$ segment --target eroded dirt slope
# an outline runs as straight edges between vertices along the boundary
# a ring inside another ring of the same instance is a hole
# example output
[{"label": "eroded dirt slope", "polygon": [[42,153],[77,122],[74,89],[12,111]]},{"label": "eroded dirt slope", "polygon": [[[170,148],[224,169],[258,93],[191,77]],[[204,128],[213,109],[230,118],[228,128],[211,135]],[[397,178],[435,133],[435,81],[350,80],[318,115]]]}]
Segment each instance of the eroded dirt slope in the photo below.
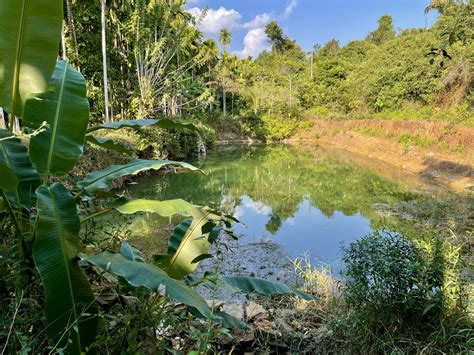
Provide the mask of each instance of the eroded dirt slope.
[{"label": "eroded dirt slope", "polygon": [[371,120],[330,120],[314,119],[310,128],[303,129],[287,142],[293,144],[303,144],[313,143],[335,147],[359,154],[371,159],[377,159],[409,172],[418,174],[457,191],[472,191],[474,184],[474,128],[442,122],[419,121]]}]

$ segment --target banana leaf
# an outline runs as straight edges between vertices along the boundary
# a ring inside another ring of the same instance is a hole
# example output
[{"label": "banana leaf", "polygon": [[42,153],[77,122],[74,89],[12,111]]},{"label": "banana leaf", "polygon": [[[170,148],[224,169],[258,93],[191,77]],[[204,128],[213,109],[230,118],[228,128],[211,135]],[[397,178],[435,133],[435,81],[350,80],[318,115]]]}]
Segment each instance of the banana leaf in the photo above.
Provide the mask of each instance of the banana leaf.
[{"label": "banana leaf", "polygon": [[0,5],[0,19],[2,35],[0,39],[0,107],[4,107],[6,111],[18,117],[22,117],[25,102],[30,94],[44,91],[53,72],[58,53],[63,19],[63,0],[1,0]]},{"label": "banana leaf", "polygon": [[258,293],[263,295],[286,294],[293,294],[305,300],[315,300],[315,297],[279,282],[271,281],[254,277],[234,276],[223,276],[222,279],[223,282],[239,290],[246,293]]},{"label": "banana leaf", "polygon": [[204,255],[208,255],[211,244],[209,240],[209,235],[211,231],[202,230],[211,223],[212,225],[221,219],[220,217],[205,209],[196,209],[192,211],[192,221],[186,220],[176,227],[169,241],[167,255],[155,255],[154,258],[155,263],[166,271],[169,275],[175,279],[181,280],[192,272],[197,268],[198,264],[197,260]]},{"label": "banana leaf", "polygon": [[79,182],[78,186],[88,192],[93,192],[97,190],[108,188],[108,184],[115,179],[121,177],[129,175],[135,175],[141,172],[151,170],[158,170],[166,166],[177,166],[194,171],[200,171],[199,169],[187,163],[165,160],[145,160],[135,159],[123,165],[113,165],[108,167],[103,170],[88,174],[85,179]]},{"label": "banana leaf", "polygon": [[13,206],[17,208],[21,207],[30,208],[34,203],[36,198],[35,193],[36,188],[40,185],[40,180],[35,168],[32,165],[29,159],[27,148],[21,142],[19,138],[3,139],[13,137],[13,136],[8,130],[0,130],[0,164],[5,166],[12,171],[18,180],[19,183],[17,187],[14,191],[6,193]]},{"label": "banana leaf", "polygon": [[133,287],[143,287],[156,292],[162,284],[165,288],[165,294],[172,299],[185,304],[196,309],[201,315],[207,318],[212,318],[212,312],[206,302],[198,293],[181,282],[171,278],[162,270],[156,266],[139,261],[135,261],[129,260],[122,255],[105,252],[98,255],[91,256],[80,254],[82,261],[96,266],[127,281],[128,284]]},{"label": "banana leaf", "polygon": [[60,347],[67,347],[67,352],[78,354],[85,351],[86,347],[94,341],[97,328],[97,306],[87,278],[78,263],[77,254],[80,248],[80,241],[79,236],[80,224],[75,201],[63,185],[56,183],[49,187],[42,185],[37,190],[38,201],[37,205],[38,215],[35,238],[33,248],[33,257],[45,290],[46,300],[46,315],[48,322],[47,332],[54,342],[58,342]]},{"label": "banana leaf", "polygon": [[100,125],[89,128],[87,132],[88,133],[103,129],[112,130],[116,130],[124,128],[132,128],[136,129],[146,127],[155,126],[160,128],[169,129],[188,129],[194,131],[199,132],[199,130],[194,124],[188,123],[183,123],[177,122],[167,118],[161,119],[147,119],[127,120],[114,122]]},{"label": "banana leaf", "polygon": [[87,142],[100,147],[108,150],[112,150],[122,154],[126,154],[130,156],[134,155],[134,151],[121,142],[115,140],[89,135],[87,135],[86,138]]},{"label": "banana leaf", "polygon": [[72,170],[83,153],[83,148],[89,116],[89,106],[86,95],[86,82],[82,75],[65,61],[58,61],[55,70],[47,88],[46,92],[34,95],[26,101],[24,114],[23,125],[37,130],[45,120],[49,124],[49,128],[32,137],[30,143],[30,158],[40,175],[46,176],[50,174],[61,176]]},{"label": "banana leaf", "polygon": [[163,217],[167,217],[178,214],[186,216],[190,216],[193,211],[199,207],[189,203],[181,199],[163,201],[140,199],[132,199],[120,198],[108,204],[108,207],[114,209],[123,214],[133,214],[139,212],[155,213]]},{"label": "banana leaf", "polygon": [[0,189],[3,189],[4,191],[13,192],[17,190],[19,184],[19,180],[10,168],[5,165],[1,164],[0,165]]}]

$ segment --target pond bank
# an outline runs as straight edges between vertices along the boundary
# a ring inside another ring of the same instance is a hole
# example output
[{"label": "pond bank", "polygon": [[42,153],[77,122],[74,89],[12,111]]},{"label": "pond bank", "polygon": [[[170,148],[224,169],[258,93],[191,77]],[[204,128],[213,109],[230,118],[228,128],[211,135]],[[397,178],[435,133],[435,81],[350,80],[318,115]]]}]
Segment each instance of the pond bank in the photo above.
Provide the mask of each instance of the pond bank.
[{"label": "pond bank", "polygon": [[317,144],[346,150],[372,160],[382,161],[406,172],[418,175],[424,179],[458,192],[467,192],[474,187],[474,129],[467,127],[444,122],[424,121],[403,121],[370,119],[360,120],[335,120],[313,119],[309,129],[301,130],[285,142],[293,145],[304,146],[311,144]]}]

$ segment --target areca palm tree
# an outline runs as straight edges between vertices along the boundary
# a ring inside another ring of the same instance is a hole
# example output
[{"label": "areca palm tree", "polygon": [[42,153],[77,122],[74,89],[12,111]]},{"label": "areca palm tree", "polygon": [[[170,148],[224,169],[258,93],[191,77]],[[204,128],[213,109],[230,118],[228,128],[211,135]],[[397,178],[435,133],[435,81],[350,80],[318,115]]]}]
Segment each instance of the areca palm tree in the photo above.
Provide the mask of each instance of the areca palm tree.
[{"label": "areca palm tree", "polygon": [[103,67],[103,76],[104,94],[105,116],[105,122],[109,124],[108,89],[107,63],[106,33],[106,0],[101,0],[101,23],[102,45]]},{"label": "areca palm tree", "polygon": [[[226,52],[227,46],[230,44],[231,40],[231,33],[228,29],[224,28],[220,30],[219,38],[219,42],[221,43],[223,50],[223,64],[225,67]],[[226,115],[226,89],[224,85],[222,85],[223,99],[223,113],[225,117]]]},{"label": "areca palm tree", "polygon": [[220,30],[219,37],[219,42],[221,43],[223,50],[224,54],[225,54],[227,46],[230,45],[231,41],[232,34],[231,33],[228,29],[224,28]]}]

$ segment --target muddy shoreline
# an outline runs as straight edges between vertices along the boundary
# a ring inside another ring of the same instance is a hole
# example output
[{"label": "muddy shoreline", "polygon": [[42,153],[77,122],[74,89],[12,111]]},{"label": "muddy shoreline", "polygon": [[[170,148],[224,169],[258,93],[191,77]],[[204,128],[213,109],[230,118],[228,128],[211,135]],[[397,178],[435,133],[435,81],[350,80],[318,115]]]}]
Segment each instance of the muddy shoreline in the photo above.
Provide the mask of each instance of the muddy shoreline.
[{"label": "muddy shoreline", "polygon": [[474,129],[467,127],[441,122],[409,121],[377,120],[333,120],[313,119],[311,129],[301,130],[289,139],[285,143],[303,148],[309,144],[316,144],[324,147],[340,149],[359,155],[362,163],[369,160],[382,161],[399,170],[416,175],[432,184],[444,186],[449,189],[457,192],[468,193],[474,189]]}]

